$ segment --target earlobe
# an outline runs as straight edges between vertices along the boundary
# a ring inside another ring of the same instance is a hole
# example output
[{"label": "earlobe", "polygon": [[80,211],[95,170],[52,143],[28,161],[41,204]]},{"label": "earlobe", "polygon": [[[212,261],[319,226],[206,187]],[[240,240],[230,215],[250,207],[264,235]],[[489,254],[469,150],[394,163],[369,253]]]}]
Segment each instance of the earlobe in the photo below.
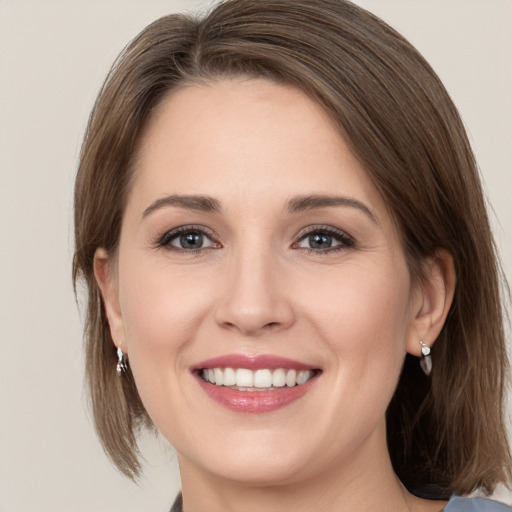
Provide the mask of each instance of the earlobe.
[{"label": "earlobe", "polygon": [[102,248],[98,248],[95,253],[93,266],[95,278],[101,293],[109,325],[112,338],[116,346],[126,352],[126,347],[124,333],[124,328],[118,294],[118,287],[115,272],[115,266],[110,255]]},{"label": "earlobe", "polygon": [[456,274],[453,259],[450,253],[443,249],[439,249],[431,259],[427,262],[425,275],[423,281],[418,285],[413,313],[414,317],[413,322],[415,327],[411,330],[408,340],[407,351],[413,355],[420,357],[422,353],[422,345],[419,340],[431,348],[440,333],[445,322],[452,303],[456,284]]}]

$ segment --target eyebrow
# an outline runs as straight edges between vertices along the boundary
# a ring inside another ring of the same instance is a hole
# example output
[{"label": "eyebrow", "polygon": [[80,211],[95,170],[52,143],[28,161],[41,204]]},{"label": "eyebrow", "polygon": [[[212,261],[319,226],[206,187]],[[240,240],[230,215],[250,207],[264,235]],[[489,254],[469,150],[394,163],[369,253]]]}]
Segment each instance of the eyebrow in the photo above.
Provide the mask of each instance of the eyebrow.
[{"label": "eyebrow", "polygon": [[355,208],[361,211],[375,223],[379,224],[376,217],[369,207],[360,201],[353,198],[342,196],[318,195],[308,195],[306,196],[297,196],[287,201],[286,208],[289,212],[293,213],[323,208],[334,207],[346,207]]},{"label": "eyebrow", "polygon": [[177,207],[195,211],[208,212],[213,212],[217,213],[221,211],[221,205],[219,201],[209,196],[201,195],[171,195],[158,199],[145,209],[142,215],[143,219],[155,211],[165,207]]},{"label": "eyebrow", "polygon": [[[349,207],[358,209],[368,216],[374,223],[378,224],[376,217],[370,209],[363,203],[353,198],[342,196],[316,195],[301,196],[293,197],[286,202],[286,209],[291,213],[296,213],[316,209],[332,207]],[[153,212],[164,207],[177,207],[195,211],[221,213],[222,209],[221,204],[217,199],[204,195],[170,195],[156,200],[144,210],[142,217],[145,218]]]}]

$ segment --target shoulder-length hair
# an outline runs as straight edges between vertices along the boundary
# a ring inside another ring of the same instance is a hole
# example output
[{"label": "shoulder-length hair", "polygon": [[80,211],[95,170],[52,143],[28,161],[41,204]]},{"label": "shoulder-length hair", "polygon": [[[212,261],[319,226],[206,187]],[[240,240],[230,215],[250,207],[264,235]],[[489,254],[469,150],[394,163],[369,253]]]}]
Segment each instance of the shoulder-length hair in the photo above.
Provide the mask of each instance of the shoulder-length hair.
[{"label": "shoulder-length hair", "polygon": [[455,296],[447,321],[433,349],[434,368],[430,380],[421,374],[414,358],[407,356],[398,386],[387,413],[388,444],[395,471],[411,492],[442,497],[454,493],[465,494],[479,488],[489,492],[510,477],[510,454],[504,423],[504,398],[507,361],[500,296],[500,269],[490,228],[477,167],[461,118],[441,82],[420,54],[399,34],[375,16],[345,0],[228,0],[217,5],[204,17],[172,15],[159,19],[141,32],[121,53],[104,83],[90,117],[80,157],[75,193],[75,225],[76,245],[73,268],[74,284],[83,277],[88,293],[86,324],[86,372],[96,429],[108,455],[122,472],[134,478],[140,471],[136,429],[151,422],[138,395],[131,372],[119,379],[115,372],[116,354],[93,269],[94,252],[101,246],[115,256],[137,142],[150,115],[168,92],[186,83],[199,83],[232,76],[261,77],[301,89],[330,114],[387,204],[400,231],[403,247],[413,281],[422,280],[423,263],[441,248],[453,255],[457,277]]}]

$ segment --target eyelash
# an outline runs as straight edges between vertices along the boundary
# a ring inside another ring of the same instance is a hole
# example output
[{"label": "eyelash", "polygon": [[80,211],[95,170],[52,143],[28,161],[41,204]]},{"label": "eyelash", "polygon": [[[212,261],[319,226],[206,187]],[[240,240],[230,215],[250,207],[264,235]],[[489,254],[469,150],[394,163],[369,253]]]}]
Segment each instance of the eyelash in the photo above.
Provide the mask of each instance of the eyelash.
[{"label": "eyelash", "polygon": [[[155,246],[158,248],[164,248],[168,250],[191,255],[197,255],[210,250],[220,248],[221,244],[217,241],[211,231],[202,226],[192,225],[186,225],[164,233],[163,235],[158,237]],[[171,242],[180,236],[186,234],[198,234],[203,236],[212,241],[212,246],[204,247],[197,249],[185,249],[171,245]]]},{"label": "eyelash", "polygon": [[[197,255],[215,249],[223,247],[215,238],[214,234],[209,230],[202,226],[192,225],[186,225],[166,232],[157,238],[155,245],[158,248],[164,248],[168,250],[191,255]],[[297,249],[302,249],[310,254],[319,255],[346,250],[355,247],[356,243],[354,239],[345,232],[331,227],[319,225],[317,226],[309,226],[302,231],[297,237],[297,241],[292,244],[292,248]],[[211,241],[213,245],[206,247],[202,247],[198,249],[185,249],[171,245],[171,242],[185,234],[197,234],[205,237]],[[305,247],[300,247],[299,244],[307,238],[315,235],[322,235],[331,237],[340,244],[324,249],[317,249]]]},{"label": "eyelash", "polygon": [[329,226],[317,225],[306,227],[298,236],[297,241],[291,246],[298,249],[297,245],[309,237],[316,235],[325,235],[333,238],[336,242],[340,242],[336,246],[324,249],[318,249],[303,247],[300,249],[304,250],[310,254],[317,255],[322,255],[328,253],[334,253],[352,248],[355,248],[356,244],[355,240],[345,232]]}]

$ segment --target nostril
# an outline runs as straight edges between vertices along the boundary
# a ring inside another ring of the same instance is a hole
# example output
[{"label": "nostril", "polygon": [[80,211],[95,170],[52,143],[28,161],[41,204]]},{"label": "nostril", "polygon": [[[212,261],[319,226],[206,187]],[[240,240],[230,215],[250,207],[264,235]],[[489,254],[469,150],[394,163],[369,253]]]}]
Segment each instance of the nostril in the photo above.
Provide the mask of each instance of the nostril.
[{"label": "nostril", "polygon": [[247,297],[245,301],[234,295],[228,297],[225,301],[221,301],[216,308],[215,315],[215,320],[218,325],[224,328],[232,331],[236,330],[246,335],[253,336],[264,333],[274,332],[280,329],[288,327],[293,324],[294,315],[290,305],[283,302],[280,304],[272,302],[271,298],[267,295],[260,300],[253,299],[252,304]]}]

